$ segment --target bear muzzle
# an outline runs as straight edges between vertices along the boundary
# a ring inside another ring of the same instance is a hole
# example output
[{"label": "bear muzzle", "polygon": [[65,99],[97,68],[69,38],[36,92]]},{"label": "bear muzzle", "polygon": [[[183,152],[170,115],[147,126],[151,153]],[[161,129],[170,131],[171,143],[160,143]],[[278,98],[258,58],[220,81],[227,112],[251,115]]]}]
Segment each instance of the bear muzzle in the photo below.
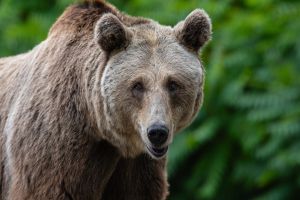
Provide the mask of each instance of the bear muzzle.
[{"label": "bear muzzle", "polygon": [[159,147],[165,144],[168,139],[169,131],[169,130],[166,126],[157,124],[155,124],[151,126],[147,129],[147,135],[149,140],[153,146],[158,147]]},{"label": "bear muzzle", "polygon": [[159,158],[163,157],[167,152],[168,150],[168,146],[166,146],[169,136],[169,129],[164,125],[158,124],[154,124],[147,129],[147,136],[151,144],[152,145],[147,146],[148,151],[154,156],[154,157]]}]

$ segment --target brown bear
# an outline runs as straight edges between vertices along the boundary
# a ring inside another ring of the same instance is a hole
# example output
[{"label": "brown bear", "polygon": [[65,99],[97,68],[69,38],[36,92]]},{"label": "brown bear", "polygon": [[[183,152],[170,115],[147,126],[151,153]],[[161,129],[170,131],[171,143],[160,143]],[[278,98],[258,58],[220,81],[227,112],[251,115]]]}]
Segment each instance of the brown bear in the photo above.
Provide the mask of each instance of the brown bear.
[{"label": "brown bear", "polygon": [[0,59],[0,156],[1,164],[0,168],[1,182],[0,192],[2,200],[45,200],[49,199],[62,200],[92,200],[96,199],[119,200],[157,200],[166,199],[168,192],[166,169],[166,153],[175,133],[190,124],[202,103],[203,93],[204,69],[198,57],[198,51],[211,37],[211,23],[207,14],[202,9],[197,9],[175,27],[163,26],[152,20],[128,16],[104,1],[99,0],[93,1],[86,1],[69,7],[52,27],[46,40],[27,53]]}]

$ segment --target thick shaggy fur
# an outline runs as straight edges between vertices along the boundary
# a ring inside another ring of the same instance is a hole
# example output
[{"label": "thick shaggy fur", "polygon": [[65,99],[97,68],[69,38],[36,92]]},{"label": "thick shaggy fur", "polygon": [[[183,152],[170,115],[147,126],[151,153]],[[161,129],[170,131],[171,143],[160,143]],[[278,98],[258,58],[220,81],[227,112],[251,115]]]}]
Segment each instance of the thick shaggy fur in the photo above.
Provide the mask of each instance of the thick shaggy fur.
[{"label": "thick shaggy fur", "polygon": [[[188,78],[181,77],[191,89],[181,94],[182,102],[180,109],[172,109],[178,104],[177,99],[163,105],[169,109],[162,114],[173,126],[169,129],[176,132],[190,123],[201,105],[202,97],[203,69],[195,54],[209,38],[211,31],[209,17],[202,15],[196,18],[196,27],[192,16],[185,22],[178,24],[174,30],[169,27],[160,28],[157,23],[147,19],[131,17],[121,13],[114,7],[101,1],[87,1],[81,4],[69,7],[52,27],[46,40],[29,52],[17,56],[0,59],[0,182],[0,200],[72,199],[83,200],[105,199],[112,200],[144,199],[155,200],[166,199],[168,192],[168,185],[166,175],[166,159],[152,159],[143,146],[144,136],[137,133],[141,123],[150,119],[147,114],[152,102],[144,103],[140,100],[129,100],[130,96],[116,91],[127,92],[126,88],[113,87],[118,78],[113,75],[118,73],[120,78],[130,73],[120,67],[120,72],[112,72],[109,67],[120,65],[125,62],[129,65],[140,58],[138,53],[124,61],[120,55],[127,47],[129,52],[136,47],[150,45],[149,51],[159,44],[167,42],[170,47],[174,47],[174,52],[169,53],[177,63],[191,63],[191,68],[183,70],[174,65],[174,69]],[[116,106],[127,102],[127,110]],[[144,109],[133,108],[129,106],[136,105]],[[202,32],[198,30],[199,26],[204,27]],[[177,58],[184,54],[186,59]],[[130,117],[124,114],[125,113],[131,113]],[[171,37],[166,39],[165,34]]]}]

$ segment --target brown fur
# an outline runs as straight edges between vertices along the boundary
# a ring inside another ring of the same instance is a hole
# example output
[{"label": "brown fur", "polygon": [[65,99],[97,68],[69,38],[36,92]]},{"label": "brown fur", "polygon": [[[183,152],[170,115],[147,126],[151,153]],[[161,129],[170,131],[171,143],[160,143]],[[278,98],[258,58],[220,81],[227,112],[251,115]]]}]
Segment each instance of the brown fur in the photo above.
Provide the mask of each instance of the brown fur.
[{"label": "brown fur", "polygon": [[[110,4],[96,0],[69,7],[52,27],[46,40],[29,52],[17,56],[0,59],[0,178],[0,200],[67,199],[125,199],[166,199],[168,192],[168,186],[166,174],[166,158],[156,159],[146,150],[145,145],[149,145],[144,130],[155,120],[163,120],[169,127],[171,132],[167,146],[171,143],[173,134],[188,125],[195,116],[202,102],[203,79],[204,73],[196,52],[209,39],[211,27],[208,17],[202,15],[200,11],[188,19],[186,24],[182,23],[174,28],[162,26],[152,20],[128,16],[120,12]],[[177,92],[169,93],[163,88],[168,86],[171,78],[182,84]],[[145,84],[145,91],[130,91],[137,80]]]}]

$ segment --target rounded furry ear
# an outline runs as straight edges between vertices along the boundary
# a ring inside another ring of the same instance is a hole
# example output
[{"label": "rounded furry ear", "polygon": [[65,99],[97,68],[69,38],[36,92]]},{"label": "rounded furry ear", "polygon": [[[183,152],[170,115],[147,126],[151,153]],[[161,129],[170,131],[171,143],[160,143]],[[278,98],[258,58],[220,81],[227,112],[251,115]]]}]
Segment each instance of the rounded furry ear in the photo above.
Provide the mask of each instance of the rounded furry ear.
[{"label": "rounded furry ear", "polygon": [[109,52],[113,51],[114,50],[120,49],[128,45],[130,40],[131,36],[130,32],[116,16],[112,14],[104,14],[97,23],[95,30],[95,38],[98,43],[103,50]]},{"label": "rounded furry ear", "polygon": [[192,49],[193,50],[198,52],[201,47],[208,41],[210,40],[212,32],[212,28],[211,21],[208,15],[204,10],[200,9],[197,9],[190,13],[185,20],[177,24],[174,28],[176,36],[180,42],[181,43],[187,47]]}]

